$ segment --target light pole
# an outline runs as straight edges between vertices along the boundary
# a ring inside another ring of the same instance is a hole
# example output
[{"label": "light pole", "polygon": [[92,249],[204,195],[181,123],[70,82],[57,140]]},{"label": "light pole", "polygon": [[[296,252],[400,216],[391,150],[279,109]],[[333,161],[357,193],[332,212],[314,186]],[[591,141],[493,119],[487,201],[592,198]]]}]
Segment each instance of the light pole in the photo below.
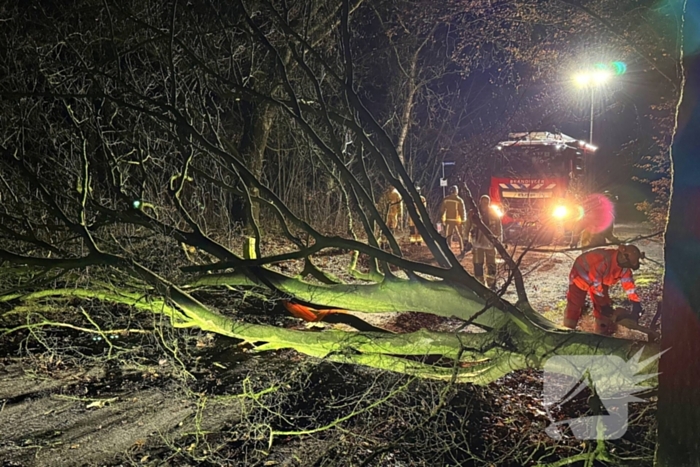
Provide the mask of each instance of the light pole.
[{"label": "light pole", "polygon": [[[591,71],[583,72],[576,74],[573,78],[574,82],[578,88],[590,90],[590,110],[589,141],[589,145],[593,145],[594,116],[595,92],[596,88],[603,86],[610,80],[613,75],[614,74],[606,69],[599,69],[601,68]],[[591,171],[587,169],[585,178],[588,191],[592,189]]]},{"label": "light pole", "polygon": [[593,145],[593,132],[595,93],[595,89],[603,85],[609,81],[613,74],[609,71],[603,69],[599,69],[594,71],[580,73],[574,76],[574,81],[578,88],[590,90],[590,117],[589,140],[589,144]]}]

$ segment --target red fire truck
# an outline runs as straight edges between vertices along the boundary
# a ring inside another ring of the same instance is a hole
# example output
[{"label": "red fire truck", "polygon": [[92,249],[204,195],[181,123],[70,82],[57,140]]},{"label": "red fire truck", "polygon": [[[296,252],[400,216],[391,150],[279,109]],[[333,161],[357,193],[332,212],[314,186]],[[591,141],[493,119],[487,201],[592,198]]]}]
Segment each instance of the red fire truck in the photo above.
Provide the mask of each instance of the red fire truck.
[{"label": "red fire truck", "polygon": [[583,175],[585,154],[597,150],[593,146],[563,134],[538,131],[508,134],[509,140],[498,143],[493,153],[489,192],[494,208],[502,218],[505,241],[509,243],[524,243],[534,241],[541,244],[569,240],[573,224],[583,216],[583,209],[575,202],[571,185]]}]

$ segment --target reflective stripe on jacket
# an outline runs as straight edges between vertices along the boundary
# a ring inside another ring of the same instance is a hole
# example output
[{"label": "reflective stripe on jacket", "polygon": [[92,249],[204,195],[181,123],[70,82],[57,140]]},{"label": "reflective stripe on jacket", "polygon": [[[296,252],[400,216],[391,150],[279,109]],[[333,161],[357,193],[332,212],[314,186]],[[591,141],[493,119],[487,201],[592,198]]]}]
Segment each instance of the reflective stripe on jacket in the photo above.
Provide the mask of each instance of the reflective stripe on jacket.
[{"label": "reflective stripe on jacket", "polygon": [[636,289],[633,279],[632,270],[628,268],[621,268],[617,263],[618,250],[614,249],[601,249],[591,250],[582,254],[576,259],[570,274],[570,282],[581,288],[579,289],[590,291],[599,297],[604,297],[604,293],[603,286],[611,286],[619,282],[630,300],[634,302],[639,302],[640,300],[636,293]]},{"label": "reflective stripe on jacket", "polygon": [[460,223],[466,220],[466,212],[464,202],[458,195],[452,194],[443,199],[440,210],[440,219],[444,222],[456,222]]}]

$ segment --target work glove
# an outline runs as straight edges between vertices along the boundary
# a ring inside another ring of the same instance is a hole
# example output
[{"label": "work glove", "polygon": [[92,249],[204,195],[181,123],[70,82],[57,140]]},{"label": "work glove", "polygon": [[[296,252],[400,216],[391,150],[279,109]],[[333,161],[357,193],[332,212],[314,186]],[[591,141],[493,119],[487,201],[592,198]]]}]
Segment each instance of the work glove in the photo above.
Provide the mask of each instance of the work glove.
[{"label": "work glove", "polygon": [[641,317],[643,313],[643,309],[640,303],[638,302],[632,302],[632,319],[636,322],[638,322],[639,318]]},{"label": "work glove", "polygon": [[601,307],[601,314],[606,317],[610,318],[614,315],[614,310],[612,306],[610,305],[605,305]]}]

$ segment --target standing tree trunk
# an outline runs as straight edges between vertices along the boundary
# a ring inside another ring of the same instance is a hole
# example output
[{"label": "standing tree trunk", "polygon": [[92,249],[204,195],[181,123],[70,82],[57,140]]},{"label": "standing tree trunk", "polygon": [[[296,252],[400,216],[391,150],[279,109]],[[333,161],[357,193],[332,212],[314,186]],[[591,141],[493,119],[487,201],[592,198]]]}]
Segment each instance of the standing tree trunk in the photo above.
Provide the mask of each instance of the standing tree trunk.
[{"label": "standing tree trunk", "polygon": [[672,196],[665,240],[665,252],[666,268],[664,280],[662,349],[669,349],[661,358],[659,366],[658,441],[655,466],[663,467],[700,466],[700,348],[700,131],[700,58],[696,55],[685,58],[686,76],[681,95],[676,138],[672,146]]},{"label": "standing tree trunk", "polygon": [[419,78],[419,69],[420,55],[423,49],[430,41],[437,26],[435,26],[430,33],[426,35],[424,40],[416,48],[410,57],[407,72],[401,64],[401,57],[397,54],[396,59],[399,63],[399,67],[403,72],[404,78],[406,81],[405,85],[407,89],[400,121],[399,137],[396,146],[396,150],[401,163],[409,171],[409,175],[414,176],[412,168],[407,166],[406,162],[406,142],[410,128],[414,121],[412,113],[413,109],[419,89],[426,84]]},{"label": "standing tree trunk", "polygon": [[[416,79],[419,49],[413,55],[410,66],[410,72],[407,85],[408,91],[404,105],[400,122],[400,131],[396,149],[398,155],[401,163],[406,167],[405,149],[406,141],[410,127],[413,122],[412,115],[412,110],[415,103],[415,97],[419,86]],[[410,175],[413,175],[411,170]]]},{"label": "standing tree trunk", "polygon": [[[245,122],[244,131],[239,146],[239,150],[253,176],[258,180],[262,179],[264,160],[264,155],[267,145],[272,125],[274,110],[269,103],[251,103],[252,109],[249,115],[249,119]],[[259,225],[259,219],[260,207],[258,202],[253,201],[250,207],[253,221]],[[249,187],[250,195],[255,198],[260,195],[259,191],[257,187]],[[246,220],[246,231],[253,234],[253,227],[250,223],[250,218]]]}]

